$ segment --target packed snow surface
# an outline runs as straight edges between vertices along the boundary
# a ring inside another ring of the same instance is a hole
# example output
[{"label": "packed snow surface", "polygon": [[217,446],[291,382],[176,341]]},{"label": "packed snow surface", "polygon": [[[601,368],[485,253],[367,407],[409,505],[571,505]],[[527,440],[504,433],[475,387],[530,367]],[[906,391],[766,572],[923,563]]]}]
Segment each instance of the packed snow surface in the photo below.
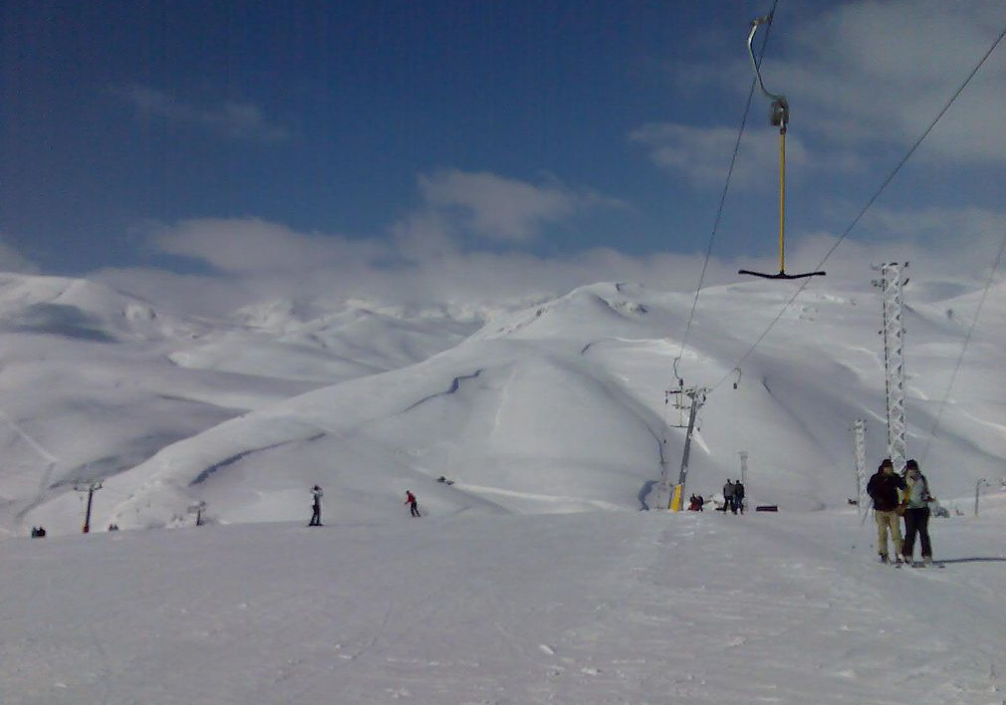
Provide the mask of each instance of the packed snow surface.
[{"label": "packed snow surface", "polygon": [[379,524],[331,516],[322,529],[282,523],[109,533],[0,542],[0,701],[7,705],[147,705],[436,703],[440,705],[510,704],[822,704],[1000,705],[1006,696],[1006,545],[1006,494],[985,496],[981,519],[956,516],[931,523],[935,550],[947,567],[896,569],[876,563],[871,545],[872,521],[862,526],[854,510],[767,514],[632,512],[411,518],[403,506]]}]

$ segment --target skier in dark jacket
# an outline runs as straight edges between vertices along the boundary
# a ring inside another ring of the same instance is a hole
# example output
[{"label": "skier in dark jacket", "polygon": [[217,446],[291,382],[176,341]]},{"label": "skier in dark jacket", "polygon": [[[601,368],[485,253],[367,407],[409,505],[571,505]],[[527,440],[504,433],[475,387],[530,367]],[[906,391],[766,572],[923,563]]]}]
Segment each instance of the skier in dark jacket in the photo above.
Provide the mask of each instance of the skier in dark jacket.
[{"label": "skier in dark jacket", "polygon": [[322,526],[321,521],[321,499],[323,495],[323,492],[319,485],[315,485],[311,490],[311,494],[313,499],[312,506],[313,513],[310,522],[308,526]]},{"label": "skier in dark jacket", "polygon": [[734,485],[734,506],[736,510],[743,514],[744,510],[744,504],[745,490],[744,486],[739,479]]},{"label": "skier in dark jacket", "polygon": [[418,510],[417,501],[416,497],[408,489],[406,493],[407,494],[406,501],[402,504],[408,504],[410,507],[411,517],[422,517]]},{"label": "skier in dark jacket", "polygon": [[930,514],[929,504],[936,499],[930,494],[927,478],[920,471],[917,461],[913,459],[906,463],[905,481],[906,485],[905,496],[905,536],[903,546],[902,555],[906,563],[913,563],[914,547],[916,535],[920,537],[922,561],[927,565],[932,563],[932,549],[928,529],[928,522]]},{"label": "skier in dark jacket", "polygon": [[881,561],[886,563],[888,559],[887,537],[889,532],[895,548],[895,559],[899,564],[902,560],[903,542],[900,523],[900,517],[897,512],[900,501],[899,491],[907,488],[904,479],[895,473],[891,459],[884,459],[877,472],[870,479],[867,486],[867,492],[873,501],[878,532],[877,550]]}]

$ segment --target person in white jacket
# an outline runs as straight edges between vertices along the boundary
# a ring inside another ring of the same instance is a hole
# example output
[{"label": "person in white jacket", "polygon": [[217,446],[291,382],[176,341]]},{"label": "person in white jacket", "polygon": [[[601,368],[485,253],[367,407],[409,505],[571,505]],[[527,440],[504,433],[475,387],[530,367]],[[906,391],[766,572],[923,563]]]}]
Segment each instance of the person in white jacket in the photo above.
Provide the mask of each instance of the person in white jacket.
[{"label": "person in white jacket", "polygon": [[907,460],[905,478],[906,488],[903,493],[905,532],[902,550],[904,560],[909,563],[913,562],[915,538],[917,534],[921,544],[921,555],[923,563],[928,564],[932,563],[932,548],[928,528],[930,513],[929,504],[936,499],[930,494],[927,478],[920,471],[917,460]]}]

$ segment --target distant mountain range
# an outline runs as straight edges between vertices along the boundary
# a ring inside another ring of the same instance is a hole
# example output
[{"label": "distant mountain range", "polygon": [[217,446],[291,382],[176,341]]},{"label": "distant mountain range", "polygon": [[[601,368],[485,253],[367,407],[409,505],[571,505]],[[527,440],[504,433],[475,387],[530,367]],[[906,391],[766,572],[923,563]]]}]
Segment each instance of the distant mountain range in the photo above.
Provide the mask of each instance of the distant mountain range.
[{"label": "distant mountain range", "polygon": [[[625,284],[596,283],[529,307],[504,302],[480,310],[454,302],[411,308],[364,301],[263,302],[223,320],[187,317],[89,281],[6,274],[0,276],[0,527],[12,533],[40,523],[56,533],[79,531],[83,509],[73,484],[101,479],[92,524],[100,530],[113,521],[124,529],[185,524],[191,504],[206,501],[208,521],[275,521],[308,518],[310,485],[323,485],[327,513],[366,522],[396,511],[410,488],[433,515],[469,513],[531,513],[650,508],[663,463],[676,478],[684,437],[679,410],[665,403],[665,390],[676,387],[673,360],[686,385],[711,387],[692,450],[689,490],[709,495],[739,473],[739,451],[749,452],[748,488],[751,499],[802,509],[843,504],[855,493],[852,423],[865,417],[871,468],[885,455],[886,435],[880,295],[876,290],[836,291],[825,280],[808,288],[753,351],[752,346],[793,294],[792,285],[758,281],[703,290],[684,352],[680,343],[694,298]],[[920,458],[938,496],[966,496],[979,478],[1006,475],[1004,285],[991,292],[934,437],[931,433],[981,295],[978,284],[912,281],[906,290],[909,455]]]}]

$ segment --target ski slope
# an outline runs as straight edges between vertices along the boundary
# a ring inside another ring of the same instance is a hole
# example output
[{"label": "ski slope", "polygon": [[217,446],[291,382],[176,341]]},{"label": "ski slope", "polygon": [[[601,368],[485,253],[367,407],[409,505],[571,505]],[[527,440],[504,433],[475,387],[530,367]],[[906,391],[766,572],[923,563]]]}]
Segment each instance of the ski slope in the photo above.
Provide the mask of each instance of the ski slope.
[{"label": "ski slope", "polygon": [[863,527],[853,511],[761,514],[630,512],[410,518],[403,506],[379,524],[334,517],[321,529],[281,523],[0,541],[0,624],[0,700],[7,705],[133,704],[186,705],[321,703],[547,704],[762,703],[1000,705],[1006,695],[1006,613],[1001,600],[1006,591],[1006,494],[983,497],[982,516],[933,520],[934,548],[946,569],[896,569],[875,563],[869,540],[873,526]]},{"label": "ski slope", "polygon": [[[665,404],[663,391],[674,385],[673,364],[682,347],[667,331],[681,331],[690,303],[688,297],[622,284],[596,284],[532,308],[498,314],[461,343],[413,365],[329,385],[246,414],[167,447],[147,461],[108,480],[100,516],[125,528],[158,527],[186,523],[186,508],[196,501],[210,502],[210,520],[224,523],[301,520],[304,489],[319,481],[338,515],[361,521],[379,521],[407,488],[416,491],[433,514],[504,513],[537,514],[601,509],[639,510],[657,501],[652,490],[665,465],[675,478],[684,442],[684,429],[670,428],[678,412]],[[750,452],[748,487],[750,500],[800,510],[843,506],[855,493],[850,427],[857,417],[868,419],[867,452],[871,465],[886,454],[884,378],[875,300],[846,293],[808,292],[783,314],[774,332],[753,352],[750,346],[792,294],[772,284],[752,283],[709,290],[678,369],[689,383],[711,387],[695,440],[688,488],[709,496],[738,475],[739,451]],[[999,420],[1006,409],[998,370],[1006,366],[1003,350],[988,332],[970,348],[967,372],[957,378],[951,403],[939,410],[968,321],[962,313],[949,319],[938,303],[917,305],[906,316],[914,345],[907,384],[909,455],[918,454],[938,496],[965,496],[980,477],[1000,477],[1006,437]],[[457,481],[451,487],[433,482],[440,475]],[[55,523],[65,515],[39,513]]]},{"label": "ski slope", "polygon": [[[842,506],[855,493],[850,428],[855,418],[868,419],[867,454],[871,466],[886,453],[879,294],[872,289],[811,288],[785,310],[793,289],[773,283],[749,282],[704,290],[685,349],[681,339],[693,297],[625,284],[600,283],[533,305],[505,303],[479,311],[460,305],[408,309],[371,302],[269,302],[239,311],[229,320],[187,319],[89,282],[6,274],[0,292],[8,329],[0,349],[5,464],[0,470],[0,527],[19,536],[40,523],[57,535],[79,531],[84,501],[73,484],[99,479],[105,483],[94,504],[93,526],[160,527],[191,523],[190,506],[207,501],[210,522],[301,521],[305,488],[320,482],[335,512],[358,521],[380,521],[408,488],[414,490],[435,514],[532,514],[604,509],[637,511],[659,501],[652,490],[664,469],[674,477],[683,448],[682,413],[664,404],[664,390],[675,387],[674,359],[687,384],[711,388],[695,437],[689,489],[709,496],[738,474],[740,450],[749,452],[749,497],[795,510]],[[937,281],[911,284],[906,291],[908,453],[921,459],[938,495],[965,496],[980,477],[999,478],[1005,449],[1002,324],[991,303],[945,405],[943,400],[980,296],[978,284]],[[772,331],[754,350],[751,345],[778,316]],[[433,482],[442,475],[457,481],[450,487]]]},{"label": "ski slope", "polygon": [[[230,319],[212,320],[165,312],[157,305],[87,280],[0,273],[0,447],[0,534],[26,535],[34,521],[58,533],[80,530],[81,499],[73,485],[111,478],[142,463],[165,447],[253,410],[344,380],[416,363],[458,342],[480,326],[474,314],[433,308],[413,311],[356,301],[295,306],[290,302],[273,302],[237,311]],[[99,526],[105,526],[109,507],[98,501]]]}]

